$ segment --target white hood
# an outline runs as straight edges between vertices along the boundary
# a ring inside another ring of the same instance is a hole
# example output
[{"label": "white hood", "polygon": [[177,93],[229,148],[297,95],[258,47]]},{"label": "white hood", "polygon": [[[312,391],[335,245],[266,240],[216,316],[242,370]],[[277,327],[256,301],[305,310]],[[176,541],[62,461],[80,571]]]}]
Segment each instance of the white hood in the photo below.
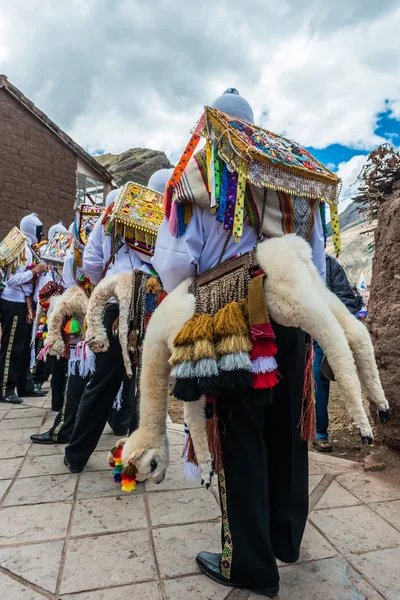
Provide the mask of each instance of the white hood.
[{"label": "white hood", "polygon": [[56,232],[63,233],[63,234],[68,233],[67,229],[64,226],[61,221],[60,222],[50,227],[48,231],[48,238],[46,239],[50,240],[53,237]]},{"label": "white hood", "polygon": [[160,193],[164,194],[165,188],[167,183],[171,177],[174,170],[173,167],[169,169],[161,169],[155,172],[150,178],[148,182],[147,187]]},{"label": "white hood", "polygon": [[106,198],[106,203],[105,205],[107,209],[111,204],[113,202],[114,202],[119,193],[120,190],[118,189],[117,189],[110,191]]},{"label": "white hood", "polygon": [[36,213],[32,213],[24,217],[23,218],[20,223],[20,229],[27,238],[30,245],[36,244],[40,241],[38,238],[38,233],[41,229],[41,235],[43,232],[43,225]]}]

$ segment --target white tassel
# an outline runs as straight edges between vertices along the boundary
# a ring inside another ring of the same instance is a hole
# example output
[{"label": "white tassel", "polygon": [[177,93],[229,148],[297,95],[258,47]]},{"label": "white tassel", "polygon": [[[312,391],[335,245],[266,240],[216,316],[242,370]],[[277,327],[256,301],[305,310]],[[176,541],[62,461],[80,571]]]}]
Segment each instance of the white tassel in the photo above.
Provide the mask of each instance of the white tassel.
[{"label": "white tassel", "polygon": [[116,397],[113,404],[112,408],[117,411],[121,410],[122,406],[122,398],[123,384],[121,384],[120,388]]},{"label": "white tassel", "polygon": [[[187,453],[185,453],[184,458],[184,476],[187,481],[194,481],[201,482],[202,476],[200,467],[192,463],[187,460]],[[189,435],[188,430],[185,424],[185,448],[187,441]]]},{"label": "white tassel", "polygon": [[80,377],[85,378],[95,372],[96,368],[95,354],[82,342],[79,342],[72,353],[72,347],[71,349],[70,358],[68,362],[68,375],[72,375],[79,374]]}]

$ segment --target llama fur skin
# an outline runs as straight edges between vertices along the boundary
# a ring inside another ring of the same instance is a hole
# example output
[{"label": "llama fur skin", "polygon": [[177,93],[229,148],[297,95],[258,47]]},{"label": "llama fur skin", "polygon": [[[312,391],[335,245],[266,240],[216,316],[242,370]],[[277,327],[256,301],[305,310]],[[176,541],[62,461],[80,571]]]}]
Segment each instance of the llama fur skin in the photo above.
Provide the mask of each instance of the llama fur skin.
[{"label": "llama fur skin", "polygon": [[[363,441],[373,443],[373,432],[362,404],[360,378],[370,399],[377,405],[382,421],[388,417],[388,404],[381,385],[368,330],[353,316],[341,302],[323,283],[311,259],[311,247],[302,239],[293,234],[265,241],[260,244],[257,252],[260,265],[267,275],[265,282],[266,301],[271,318],[283,326],[299,327],[317,341],[323,350],[335,374],[337,383],[350,417],[358,427]],[[168,398],[168,381],[170,370],[167,362],[173,350],[173,339],[195,312],[195,297],[189,293],[190,278],[175,289],[155,311],[149,323],[143,346],[143,368],[141,378],[141,415],[139,429],[127,439],[123,452],[124,464],[131,460],[140,468],[142,480],[152,476],[144,457],[161,455],[166,442],[166,422]],[[203,399],[196,402],[186,403],[186,417],[194,421],[197,446],[194,442],[197,459],[202,466],[202,479],[208,481],[210,455],[208,449],[204,418],[200,411]]]},{"label": "llama fur skin", "polygon": [[90,349],[94,352],[107,352],[109,345],[106,330],[103,324],[103,316],[105,307],[110,298],[114,297],[118,300],[119,308],[118,334],[122,352],[124,364],[128,377],[132,377],[132,369],[128,346],[129,324],[129,314],[132,295],[133,291],[132,287],[133,277],[131,272],[117,274],[107,277],[100,282],[93,291],[90,299],[86,317],[87,321],[87,329],[86,336]]},{"label": "llama fur skin", "polygon": [[73,315],[77,317],[83,318],[86,313],[88,305],[88,297],[82,288],[78,286],[73,286],[67,290],[60,296],[53,296],[50,300],[50,305],[48,313],[48,334],[46,338],[46,346],[48,346],[48,353],[59,358],[64,356],[66,348],[61,335],[61,331],[64,319]]},{"label": "llama fur skin", "polygon": [[[122,458],[124,465],[132,460],[138,470],[137,478],[140,482],[150,477],[158,482],[163,481],[169,462],[169,454],[167,432],[166,427],[170,369],[168,361],[172,353],[173,343],[176,334],[193,315],[195,308],[195,297],[187,292],[191,280],[189,279],[176,288],[177,296],[168,295],[152,315],[148,326],[142,351],[141,396],[144,400],[140,404],[140,420],[139,427],[129,438],[125,439],[122,454]],[[157,467],[153,472],[150,465],[152,460],[157,461]],[[158,309],[163,307],[162,312]]]}]

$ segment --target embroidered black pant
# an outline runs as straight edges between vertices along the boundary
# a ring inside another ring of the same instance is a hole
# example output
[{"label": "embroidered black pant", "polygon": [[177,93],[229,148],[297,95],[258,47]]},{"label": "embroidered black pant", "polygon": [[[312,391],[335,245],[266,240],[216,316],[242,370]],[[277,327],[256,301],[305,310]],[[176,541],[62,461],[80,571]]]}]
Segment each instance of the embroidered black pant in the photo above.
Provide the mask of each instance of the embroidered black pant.
[{"label": "embroidered black pant", "polygon": [[2,398],[7,396],[15,392],[17,387],[24,391],[30,390],[32,385],[29,375],[30,349],[30,345],[32,330],[32,325],[26,322],[26,302],[12,302],[4,299],[0,299],[1,328],[2,332],[1,336],[0,355],[0,394]]},{"label": "embroidered black pant", "polygon": [[[64,401],[67,382],[68,359],[64,358],[57,359],[55,356],[49,356],[46,361],[50,361],[51,377],[51,406],[53,411],[59,411],[62,409]],[[80,395],[83,393],[83,388]],[[79,401],[80,397],[79,395],[78,401]]]},{"label": "embroidered black pant", "polygon": [[77,374],[66,376],[66,384],[64,394],[64,400],[61,408],[55,418],[53,425],[50,430],[50,434],[55,442],[68,443],[71,437],[75,424],[77,414],[82,396],[84,392],[86,385],[89,381],[89,376],[84,378]]},{"label": "embroidered black pant", "polygon": [[294,562],[298,559],[300,546],[308,514],[308,445],[300,439],[299,423],[301,416],[305,363],[305,335],[300,330],[273,325],[278,347],[278,369],[282,378],[275,390],[272,406],[263,406],[239,395],[219,398],[217,406],[225,472],[219,479],[221,503],[223,514],[222,543],[223,547],[222,572],[234,582],[250,587],[273,588],[278,584],[279,578],[276,562],[277,558],[285,562]]},{"label": "embroidered black pant", "polygon": [[[110,345],[107,352],[96,354],[96,371],[90,378],[81,399],[73,432],[65,453],[68,461],[72,466],[77,468],[84,467],[95,449],[105,426],[125,373],[121,348],[118,338],[113,335],[112,326],[119,314],[119,309],[117,305],[106,308],[104,316],[104,322]],[[136,429],[138,416],[134,400],[135,396],[135,369],[134,375],[125,389],[125,401],[129,403],[129,408],[126,408],[130,423],[129,428],[130,433]]]}]

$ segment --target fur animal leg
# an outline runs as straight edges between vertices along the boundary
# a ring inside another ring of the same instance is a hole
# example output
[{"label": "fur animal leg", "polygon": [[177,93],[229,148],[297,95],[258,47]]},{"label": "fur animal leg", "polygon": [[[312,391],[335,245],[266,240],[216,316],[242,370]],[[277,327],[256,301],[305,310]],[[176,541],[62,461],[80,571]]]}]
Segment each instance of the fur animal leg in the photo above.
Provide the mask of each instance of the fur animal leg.
[{"label": "fur animal leg", "polygon": [[141,391],[140,414],[140,421],[138,430],[129,437],[123,448],[122,458],[124,463],[132,461],[138,469],[138,480],[143,480],[151,477],[160,482],[165,475],[169,460],[166,424],[169,388],[169,381],[170,369],[168,362],[171,352],[173,339],[182,328],[185,322],[193,316],[195,307],[194,295],[188,294],[189,279],[178,287],[171,295],[167,296],[153,314],[148,326],[143,346],[142,370],[140,385]]},{"label": "fur animal leg", "polygon": [[86,338],[90,347],[93,352],[106,352],[109,347],[109,343],[106,330],[103,324],[103,314],[105,306],[109,299],[114,295],[116,285],[118,281],[118,274],[102,280],[93,290],[89,303],[86,317],[87,323],[87,327]]},{"label": "fur animal leg", "polygon": [[377,407],[379,416],[382,423],[386,423],[389,416],[389,405],[382,387],[376,362],[373,345],[367,328],[350,313],[345,306],[330,290],[323,286],[316,272],[312,271],[312,276],[317,290],[339,322],[344,331],[355,361],[360,380],[369,400],[373,402]]},{"label": "fur animal leg", "polygon": [[50,302],[50,309],[48,313],[48,334],[46,340],[46,345],[49,346],[49,354],[60,357],[64,355],[65,351],[65,345],[61,335],[61,331],[63,323],[65,317],[69,317],[73,315],[83,317],[86,313],[88,302],[85,292],[78,286],[74,286],[66,291],[61,297],[52,298]]},{"label": "fur animal leg", "polygon": [[361,388],[353,358],[344,331],[334,315],[318,293],[313,284],[309,266],[311,259],[310,251],[306,243],[295,236],[284,236],[283,238],[270,240],[259,245],[258,256],[261,266],[267,274],[265,286],[266,298],[271,317],[279,323],[285,326],[299,327],[306,332],[320,344],[335,374],[340,392],[345,402],[349,415],[359,428],[363,442],[373,443],[373,433],[363,406],[361,396]]},{"label": "fur animal leg", "polygon": [[[119,317],[118,334],[121,347],[124,364],[128,377],[131,378],[133,373],[132,372],[131,359],[129,353],[128,346],[129,324],[129,314],[131,302],[132,290],[132,285],[128,282],[123,282],[130,285],[118,285]],[[132,276],[130,276],[130,283],[132,280]]]},{"label": "fur animal leg", "polygon": [[201,470],[202,478],[202,484],[205,484],[207,490],[210,486],[213,473],[213,467],[212,458],[209,449],[206,428],[205,399],[203,395],[200,400],[191,402],[184,402],[184,418],[190,432],[195,450],[197,461]]}]

